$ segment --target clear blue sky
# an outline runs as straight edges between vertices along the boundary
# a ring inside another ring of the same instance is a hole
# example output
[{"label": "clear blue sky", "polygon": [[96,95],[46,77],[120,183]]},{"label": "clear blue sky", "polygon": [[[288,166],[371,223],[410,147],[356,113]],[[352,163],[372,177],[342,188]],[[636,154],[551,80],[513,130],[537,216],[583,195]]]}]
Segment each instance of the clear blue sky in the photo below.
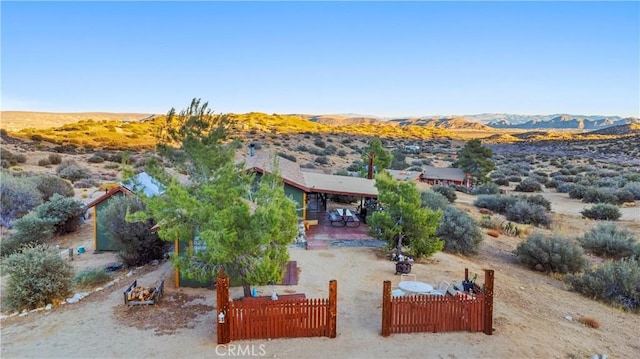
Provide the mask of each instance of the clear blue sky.
[{"label": "clear blue sky", "polygon": [[640,117],[640,2],[194,2],[2,2],[1,109],[61,112],[101,111],[166,113],[170,108],[184,109],[194,96],[208,101],[215,112],[313,113],[318,114],[352,113],[385,116],[459,115],[483,113],[614,115]]}]

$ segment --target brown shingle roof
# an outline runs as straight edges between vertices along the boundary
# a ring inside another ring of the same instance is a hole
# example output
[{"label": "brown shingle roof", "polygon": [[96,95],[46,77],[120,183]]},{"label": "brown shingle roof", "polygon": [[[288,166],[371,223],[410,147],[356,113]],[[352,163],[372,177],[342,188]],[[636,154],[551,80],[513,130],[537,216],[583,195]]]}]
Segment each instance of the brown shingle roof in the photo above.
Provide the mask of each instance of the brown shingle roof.
[{"label": "brown shingle roof", "polygon": [[[279,174],[283,179],[284,182],[295,187],[306,191],[305,180],[298,164],[282,157],[278,157]],[[243,158],[246,170],[253,170],[260,173],[274,173],[274,155],[271,153],[263,151],[259,151],[254,156],[250,156]]]},{"label": "brown shingle roof", "polygon": [[305,180],[310,192],[314,192],[329,193],[345,195],[371,197],[378,197],[378,192],[375,186],[375,180],[358,177],[331,175],[312,172],[303,172]]}]

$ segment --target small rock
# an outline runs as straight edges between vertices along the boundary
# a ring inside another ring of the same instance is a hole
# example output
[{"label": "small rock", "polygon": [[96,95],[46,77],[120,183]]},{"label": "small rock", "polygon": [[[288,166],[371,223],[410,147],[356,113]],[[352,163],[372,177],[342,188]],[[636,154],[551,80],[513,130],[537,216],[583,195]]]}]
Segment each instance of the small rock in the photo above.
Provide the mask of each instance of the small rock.
[{"label": "small rock", "polygon": [[608,357],[608,355],[603,353],[604,354],[600,354],[600,359],[607,359]]},{"label": "small rock", "polygon": [[30,313],[32,313],[41,311],[45,310],[45,307],[40,307],[42,308],[37,308],[30,311]]},{"label": "small rock", "polygon": [[134,273],[133,270],[130,270],[126,275],[127,277],[131,277]]},{"label": "small rock", "polygon": [[98,292],[104,290],[104,288],[103,287],[99,287],[95,289],[94,292]]},{"label": "small rock", "polygon": [[19,315],[21,317],[28,315],[28,311],[26,309],[22,311]]},{"label": "small rock", "polygon": [[52,309],[52,304],[50,303],[46,305],[45,310],[49,311],[50,310]]},{"label": "small rock", "polygon": [[72,303],[77,303],[87,295],[86,293],[75,293],[73,297],[69,298],[66,299],[66,302],[71,304]]},{"label": "small rock", "polygon": [[520,288],[518,289],[525,290],[525,287],[521,286],[522,287],[518,287]]},{"label": "small rock", "polygon": [[107,284],[106,284],[104,288],[107,289],[108,289],[113,286],[113,283],[109,283]]},{"label": "small rock", "polygon": [[564,320],[565,319],[569,321],[572,321],[573,320],[571,316],[567,315],[568,316],[564,316]]},{"label": "small rock", "polygon": [[154,260],[152,260],[150,264],[153,266],[157,266],[159,263],[160,262],[156,259]]}]

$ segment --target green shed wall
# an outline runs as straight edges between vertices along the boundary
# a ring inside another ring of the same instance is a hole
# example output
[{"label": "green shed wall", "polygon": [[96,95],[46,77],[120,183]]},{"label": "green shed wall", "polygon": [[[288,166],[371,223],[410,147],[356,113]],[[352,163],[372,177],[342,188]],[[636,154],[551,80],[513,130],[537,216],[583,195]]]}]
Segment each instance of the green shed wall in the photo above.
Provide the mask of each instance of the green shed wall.
[{"label": "green shed wall", "polygon": [[95,231],[96,239],[97,244],[95,250],[98,251],[114,251],[118,250],[113,242],[107,237],[106,231],[100,223],[99,218],[103,215],[103,211],[109,204],[112,199],[123,195],[122,193],[117,193],[102,202],[96,205],[96,211],[97,215],[95,219],[96,223]]}]

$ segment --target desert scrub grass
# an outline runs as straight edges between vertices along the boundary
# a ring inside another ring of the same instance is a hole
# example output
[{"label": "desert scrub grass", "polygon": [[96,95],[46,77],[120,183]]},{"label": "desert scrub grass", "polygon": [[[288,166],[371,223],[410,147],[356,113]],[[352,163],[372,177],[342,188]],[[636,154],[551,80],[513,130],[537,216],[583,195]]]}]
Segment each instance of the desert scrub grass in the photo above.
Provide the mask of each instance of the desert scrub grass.
[{"label": "desert scrub grass", "polygon": [[506,215],[507,220],[525,224],[529,224],[547,226],[551,223],[551,217],[547,212],[546,208],[541,205],[529,203],[525,201],[518,201],[508,208],[505,215]]},{"label": "desert scrub grass", "polygon": [[616,261],[607,261],[593,268],[588,268],[582,275],[576,274],[567,275],[566,280],[576,291],[588,297],[634,312],[640,312],[640,261],[633,259],[624,259]]},{"label": "desert scrub grass", "polygon": [[457,199],[456,191],[452,188],[447,186],[436,186],[432,187],[432,191],[439,193],[445,197],[446,197],[449,202],[452,203]]},{"label": "desert scrub grass", "polygon": [[576,243],[565,237],[561,237],[557,235],[547,236],[538,232],[534,232],[528,236],[526,240],[518,245],[514,252],[521,263],[532,269],[549,273],[555,272],[560,274],[578,272],[583,270],[587,262],[582,248]]},{"label": "desert scrub grass", "polygon": [[465,255],[472,255],[477,253],[480,244],[483,238],[479,228],[471,217],[467,213],[457,209],[453,206],[448,206],[444,211],[439,225],[436,231],[436,236],[445,242],[443,250],[450,253],[459,253]]},{"label": "desert scrub grass", "polygon": [[486,183],[488,184],[483,184],[475,188],[471,191],[471,194],[475,195],[486,194],[500,194],[500,189],[498,185],[494,183]]},{"label": "desert scrub grass", "polygon": [[593,254],[609,258],[618,259],[630,257],[636,253],[640,253],[640,244],[637,240],[637,236],[625,228],[619,228],[613,223],[601,223],[596,226],[578,239],[584,249]]},{"label": "desert scrub grass", "polygon": [[600,203],[595,205],[590,208],[582,210],[580,213],[586,218],[597,220],[607,220],[616,221],[621,217],[621,213],[618,207],[612,204],[604,203]]},{"label": "desert scrub grass", "polygon": [[421,205],[424,209],[424,207],[429,208],[435,211],[439,210],[443,210],[448,207],[450,203],[446,197],[440,193],[429,190],[420,193],[421,199]]},{"label": "desert scrub grass", "polygon": [[515,186],[515,191],[524,192],[538,192],[542,190],[541,184],[537,181],[534,179],[530,178],[526,178],[519,183]]},{"label": "desert scrub grass", "polygon": [[92,288],[98,286],[107,282],[111,280],[111,276],[107,273],[105,269],[101,268],[96,268],[94,269],[88,269],[81,272],[76,275],[73,281],[74,285],[79,288]]},{"label": "desert scrub grass", "polygon": [[24,308],[31,309],[43,306],[56,300],[65,298],[70,292],[73,271],[71,266],[62,259],[56,249],[41,245],[31,245],[26,247],[20,252],[14,253],[5,259],[3,266],[9,276],[5,295],[6,303],[10,309],[19,310]]}]

